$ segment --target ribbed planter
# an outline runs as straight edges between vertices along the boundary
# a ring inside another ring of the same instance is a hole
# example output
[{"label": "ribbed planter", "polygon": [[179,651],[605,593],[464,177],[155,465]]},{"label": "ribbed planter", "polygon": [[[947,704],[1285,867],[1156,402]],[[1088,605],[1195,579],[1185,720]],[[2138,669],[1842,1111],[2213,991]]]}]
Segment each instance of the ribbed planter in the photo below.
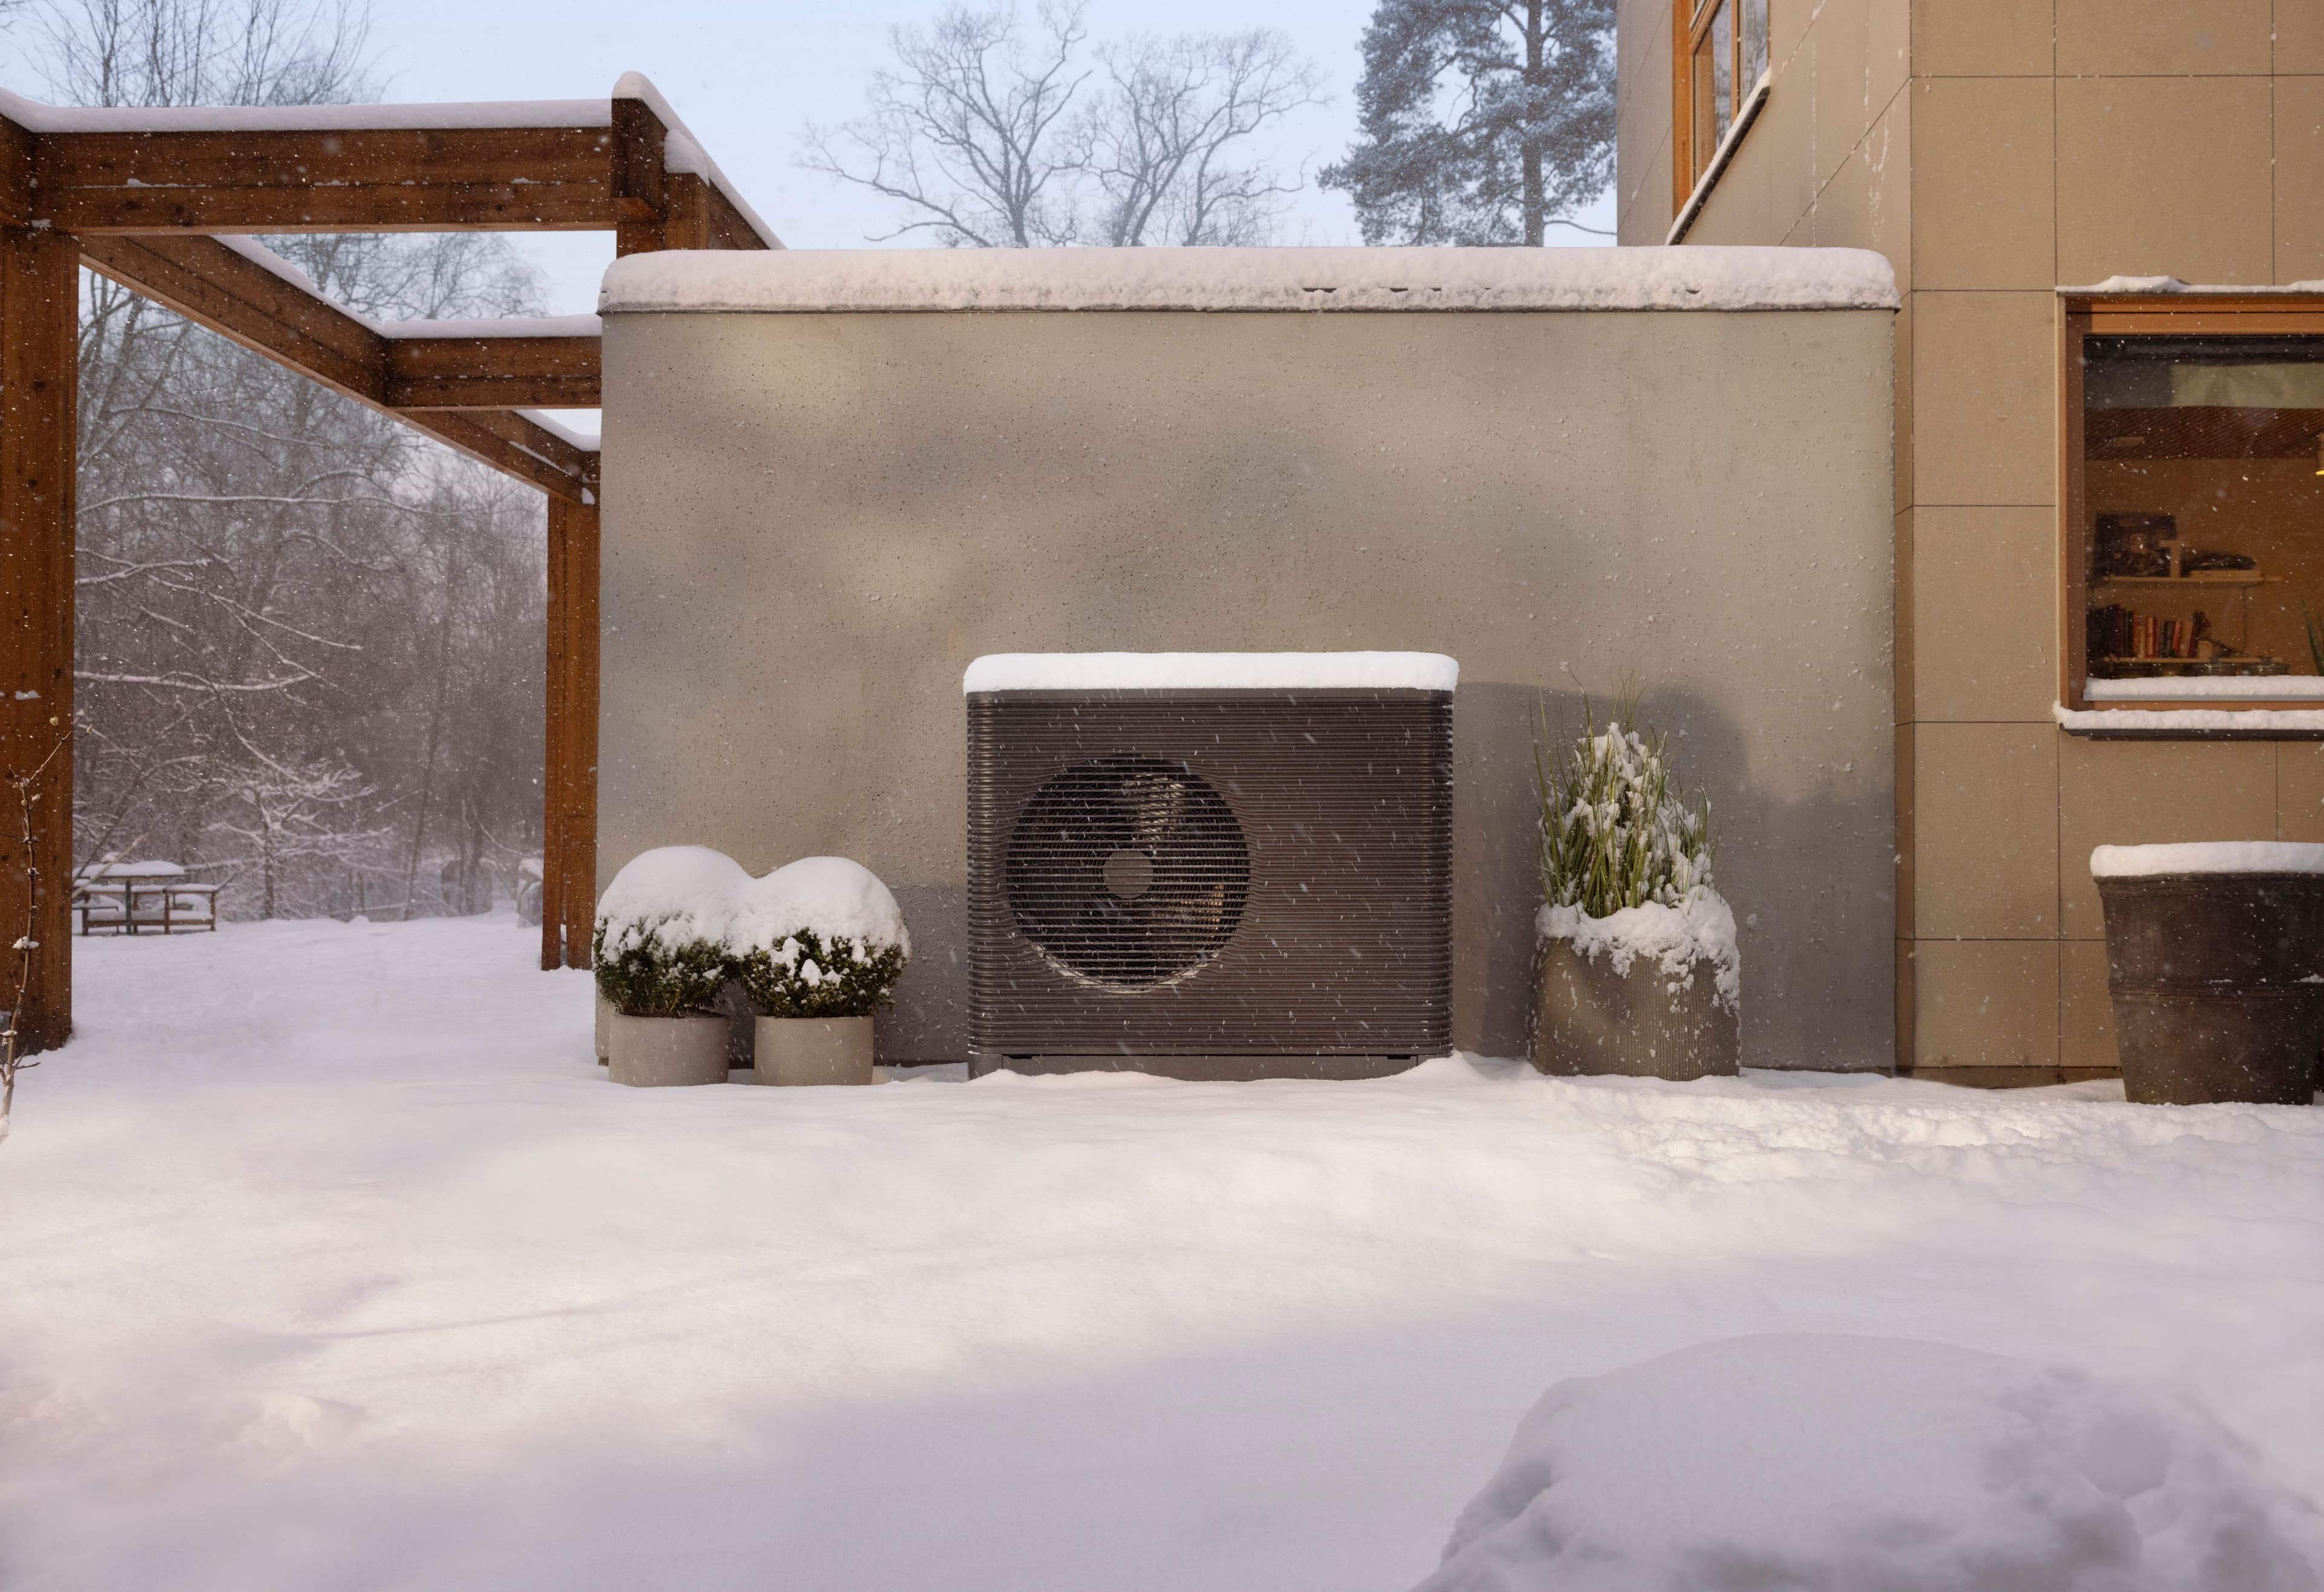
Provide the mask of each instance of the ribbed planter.
[{"label": "ribbed planter", "polygon": [[873,1019],[870,1016],[824,1019],[758,1017],[755,1021],[753,1068],[758,1083],[772,1085],[867,1085],[874,1082]]},{"label": "ribbed planter", "polygon": [[2110,988],[2126,1097],[2138,1103],[2182,1105],[2229,1102],[2306,1105],[2315,1097],[2324,1050],[2324,871],[2260,871],[2269,861],[2324,864],[2324,847],[2255,843],[2218,854],[2254,871],[2207,866],[2206,847],[2100,847],[2092,859],[2106,923]]},{"label": "ribbed planter", "polygon": [[1740,1071],[1738,1013],[1718,1001],[1715,968],[1706,961],[1695,964],[1691,983],[1676,989],[1656,958],[1643,954],[1631,958],[1628,973],[1618,972],[1610,955],[1584,956],[1566,939],[1545,939],[1540,946],[1531,1060],[1540,1072],[1559,1075],[1617,1075],[1686,1081],[1708,1076],[1735,1076]]},{"label": "ribbed planter", "polygon": [[608,1022],[610,1078],[613,1082],[637,1088],[723,1084],[727,1080],[730,1022],[725,1016],[638,1017],[614,1012]]}]

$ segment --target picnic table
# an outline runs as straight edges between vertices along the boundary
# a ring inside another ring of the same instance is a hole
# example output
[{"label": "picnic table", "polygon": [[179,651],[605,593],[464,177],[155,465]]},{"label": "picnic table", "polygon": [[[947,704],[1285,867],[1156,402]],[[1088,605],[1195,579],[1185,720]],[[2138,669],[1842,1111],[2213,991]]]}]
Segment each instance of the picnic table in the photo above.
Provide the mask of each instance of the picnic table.
[{"label": "picnic table", "polygon": [[183,865],[161,860],[109,861],[84,865],[75,873],[70,907],[81,936],[101,933],[168,933],[217,929],[216,898],[221,885],[189,880]]}]

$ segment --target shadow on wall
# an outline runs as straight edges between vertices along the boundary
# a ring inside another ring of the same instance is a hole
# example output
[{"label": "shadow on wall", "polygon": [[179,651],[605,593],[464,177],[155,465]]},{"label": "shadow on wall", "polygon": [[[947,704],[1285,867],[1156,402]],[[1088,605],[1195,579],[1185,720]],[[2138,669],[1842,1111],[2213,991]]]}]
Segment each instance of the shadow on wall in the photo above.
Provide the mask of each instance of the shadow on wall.
[{"label": "shadow on wall", "polygon": [[[1710,801],[1717,845],[1713,877],[1737,914],[1743,956],[1742,1052],[1745,1066],[1868,1069],[1889,1066],[1894,1054],[1894,798],[1892,768],[1835,767],[1822,792],[1789,799],[1752,783],[1745,728],[1693,690],[1643,690],[1640,717],[1668,734],[1682,786],[1691,799]],[[1462,1046],[1505,1057],[1525,1055],[1531,1005],[1535,913],[1542,899],[1537,852],[1536,715],[1545,714],[1553,746],[1582,731],[1584,692],[1491,681],[1462,682],[1455,706],[1456,1037]],[[1603,722],[1613,697],[1591,693],[1589,703]]]},{"label": "shadow on wall", "polygon": [[[1886,1067],[1893,1055],[1894,801],[1889,769],[1835,769],[1826,791],[1805,800],[1786,799],[1751,782],[1745,729],[1692,690],[1648,690],[1641,696],[1644,718],[1668,732],[1684,791],[1711,803],[1718,841],[1714,877],[1737,912],[1744,956],[1743,1055],[1746,1065],[1852,1069]],[[1540,903],[1535,725],[1539,711],[1558,745],[1583,725],[1583,692],[1484,680],[1460,686],[1455,707],[1455,1032],[1460,1046],[1500,1057],[1526,1055],[1532,1001],[1535,912]],[[878,1030],[883,1062],[957,1060],[967,1052],[968,949],[964,889],[954,884],[895,884],[914,939],[914,957]],[[1590,701],[1602,721],[1612,701],[1596,695]]]}]

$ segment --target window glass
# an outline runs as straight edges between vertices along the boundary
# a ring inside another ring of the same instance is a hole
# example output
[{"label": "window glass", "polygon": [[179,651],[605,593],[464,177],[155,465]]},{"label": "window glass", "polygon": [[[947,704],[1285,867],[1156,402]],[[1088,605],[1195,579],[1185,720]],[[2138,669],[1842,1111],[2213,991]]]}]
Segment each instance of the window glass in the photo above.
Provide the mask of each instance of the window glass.
[{"label": "window glass", "polygon": [[2324,697],[2324,336],[2093,337],[2084,339],[2083,556],[2088,572],[2086,696],[2092,700],[2190,697],[2273,699]]},{"label": "window glass", "polygon": [[1707,164],[1719,142],[1724,137],[1733,120],[1735,105],[1733,74],[1734,62],[1733,4],[1721,4],[1712,19],[1709,36],[1713,70],[1713,100],[1717,127],[1708,148],[1700,158]]},{"label": "window glass", "polygon": [[1738,85],[1738,93],[1747,97],[1766,72],[1768,61],[1767,0],[1742,0],[1742,68]]},{"label": "window glass", "polygon": [[1716,0],[1714,20],[1702,32],[1693,55],[1691,73],[1692,177],[1698,177],[1708,166],[1727,125],[1719,101],[1719,86],[1723,76],[1716,53],[1723,48],[1716,42],[1726,17],[1725,0]]}]

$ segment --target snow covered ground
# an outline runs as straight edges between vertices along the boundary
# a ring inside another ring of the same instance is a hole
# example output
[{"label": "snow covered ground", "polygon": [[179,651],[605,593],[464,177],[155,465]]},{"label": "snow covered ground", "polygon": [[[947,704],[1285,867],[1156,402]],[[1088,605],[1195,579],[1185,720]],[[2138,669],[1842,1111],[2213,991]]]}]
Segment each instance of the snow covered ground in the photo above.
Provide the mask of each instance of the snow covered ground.
[{"label": "snow covered ground", "polygon": [[2253,1465],[2310,1500],[2324,1493],[2324,1110],[2134,1108],[2106,1085],[1994,1096],[1876,1078],[1769,1075],[1685,1086],[1543,1080],[1508,1064],[1448,1060],[1383,1082],[1196,1086],[1127,1078],[909,1081],[862,1090],[617,1089],[591,1061],[586,976],[532,972],[533,934],[497,918],[401,925],[267,924],[189,938],[77,943],[80,1039],[26,1078],[0,1162],[0,1587],[90,1588],[502,1588],[1401,1589],[1422,1578],[1545,1387],[1705,1342],[1772,1331],[1893,1335],[2087,1369],[2205,1408],[2253,1447]]}]

